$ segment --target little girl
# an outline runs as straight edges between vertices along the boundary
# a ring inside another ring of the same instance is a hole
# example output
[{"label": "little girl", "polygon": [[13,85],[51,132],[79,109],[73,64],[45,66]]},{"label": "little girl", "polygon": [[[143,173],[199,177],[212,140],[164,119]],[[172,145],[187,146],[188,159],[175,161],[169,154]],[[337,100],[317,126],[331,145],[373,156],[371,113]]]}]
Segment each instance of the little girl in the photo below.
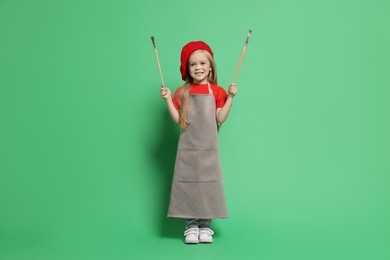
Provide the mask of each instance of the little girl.
[{"label": "little girl", "polygon": [[181,54],[181,61],[180,72],[185,83],[175,91],[172,99],[170,88],[161,88],[161,97],[165,99],[171,116],[174,122],[180,125],[181,131],[176,158],[168,215],[169,217],[186,219],[185,243],[190,244],[199,243],[212,243],[214,231],[209,228],[213,218],[224,218],[228,217],[225,200],[217,132],[217,125],[224,122],[228,116],[233,99],[237,92],[236,84],[229,85],[228,93],[221,87],[217,85],[217,75],[213,52],[207,44],[201,41],[190,42],[183,47]]}]

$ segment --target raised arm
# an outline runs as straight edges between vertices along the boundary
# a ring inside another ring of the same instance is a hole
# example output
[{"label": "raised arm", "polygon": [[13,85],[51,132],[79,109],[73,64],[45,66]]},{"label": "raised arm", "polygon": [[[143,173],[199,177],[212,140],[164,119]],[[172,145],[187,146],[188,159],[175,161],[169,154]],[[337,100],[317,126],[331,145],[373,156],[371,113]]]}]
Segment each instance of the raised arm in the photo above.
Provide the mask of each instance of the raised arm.
[{"label": "raised arm", "polygon": [[233,83],[229,86],[228,93],[228,97],[223,107],[221,108],[217,108],[216,115],[217,122],[222,123],[226,120],[229,114],[231,105],[232,105],[233,99],[234,97],[237,93],[237,87],[235,83]]}]

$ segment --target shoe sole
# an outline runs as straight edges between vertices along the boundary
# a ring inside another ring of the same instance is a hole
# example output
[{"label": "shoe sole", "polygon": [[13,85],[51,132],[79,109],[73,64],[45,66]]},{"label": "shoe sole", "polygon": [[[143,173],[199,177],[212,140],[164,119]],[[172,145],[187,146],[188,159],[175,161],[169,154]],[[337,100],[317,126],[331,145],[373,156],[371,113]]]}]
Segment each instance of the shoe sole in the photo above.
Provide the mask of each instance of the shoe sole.
[{"label": "shoe sole", "polygon": [[185,244],[199,244],[199,241],[185,241]]}]

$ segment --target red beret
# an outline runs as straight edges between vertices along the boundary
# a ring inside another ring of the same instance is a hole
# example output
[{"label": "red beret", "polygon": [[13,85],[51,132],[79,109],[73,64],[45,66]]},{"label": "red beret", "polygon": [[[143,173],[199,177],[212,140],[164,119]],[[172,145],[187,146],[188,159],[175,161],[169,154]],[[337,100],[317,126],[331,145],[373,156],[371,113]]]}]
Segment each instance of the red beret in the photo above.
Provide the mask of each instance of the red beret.
[{"label": "red beret", "polygon": [[187,64],[189,58],[191,54],[197,50],[204,50],[208,51],[211,55],[213,57],[214,57],[213,53],[209,45],[202,41],[193,41],[195,42],[190,42],[185,45],[182,50],[181,55],[181,62],[180,71],[182,75],[182,79],[185,80],[186,80],[186,76]]}]

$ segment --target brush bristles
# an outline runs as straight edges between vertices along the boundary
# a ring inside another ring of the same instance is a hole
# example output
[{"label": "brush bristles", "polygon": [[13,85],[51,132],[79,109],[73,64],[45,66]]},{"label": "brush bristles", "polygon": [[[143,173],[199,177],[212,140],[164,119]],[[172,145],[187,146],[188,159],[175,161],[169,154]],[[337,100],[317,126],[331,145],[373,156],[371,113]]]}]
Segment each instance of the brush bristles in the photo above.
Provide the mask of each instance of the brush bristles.
[{"label": "brush bristles", "polygon": [[154,36],[151,36],[151,38],[154,48],[157,47],[155,45]]},{"label": "brush bristles", "polygon": [[252,32],[252,30],[249,30],[245,43],[245,45],[247,45]]}]

